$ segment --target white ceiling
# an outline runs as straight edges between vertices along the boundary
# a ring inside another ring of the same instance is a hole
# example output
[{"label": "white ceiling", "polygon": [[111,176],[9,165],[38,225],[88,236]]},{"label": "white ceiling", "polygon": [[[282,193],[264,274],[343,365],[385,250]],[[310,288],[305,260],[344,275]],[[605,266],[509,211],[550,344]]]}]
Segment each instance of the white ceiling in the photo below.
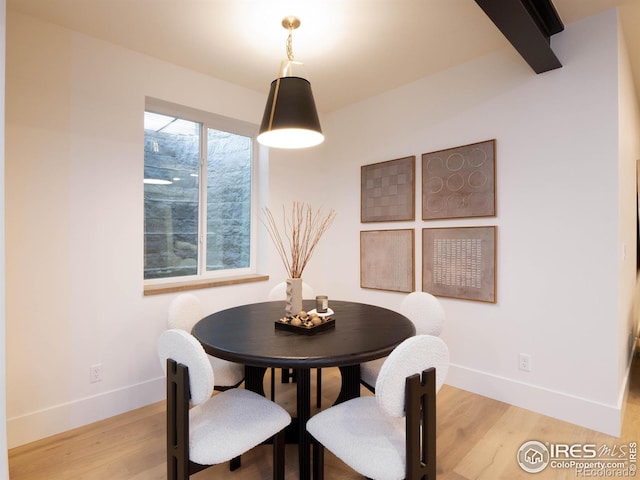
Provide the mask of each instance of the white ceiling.
[{"label": "white ceiling", "polygon": [[[502,48],[513,48],[473,0],[7,0],[7,9],[27,14],[266,94],[270,83],[277,75],[281,60],[285,57],[286,30],[280,25],[283,17],[294,14],[301,19],[301,27],[293,33],[293,52],[296,60],[304,62],[312,84],[318,110],[328,112]],[[565,25],[615,6],[620,6],[620,15],[640,93],[640,0],[552,0]],[[525,62],[518,55],[515,61]]]}]

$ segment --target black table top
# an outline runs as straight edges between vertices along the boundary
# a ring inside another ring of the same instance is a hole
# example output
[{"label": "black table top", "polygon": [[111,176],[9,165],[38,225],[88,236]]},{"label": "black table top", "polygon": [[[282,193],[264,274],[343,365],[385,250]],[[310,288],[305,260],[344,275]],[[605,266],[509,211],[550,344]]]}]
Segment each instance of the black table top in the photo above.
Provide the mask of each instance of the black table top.
[{"label": "black table top", "polygon": [[[306,335],[275,329],[274,322],[285,315],[285,301],[265,302],[239,306],[211,314],[198,322],[192,332],[208,353],[217,357],[251,366],[287,368],[315,368],[354,365],[388,355],[403,340],[415,334],[415,328],[412,322],[401,314],[385,308],[353,302],[331,300],[329,306],[334,312],[335,328],[312,335]],[[311,309],[315,307],[315,300],[305,300],[302,308]]]}]

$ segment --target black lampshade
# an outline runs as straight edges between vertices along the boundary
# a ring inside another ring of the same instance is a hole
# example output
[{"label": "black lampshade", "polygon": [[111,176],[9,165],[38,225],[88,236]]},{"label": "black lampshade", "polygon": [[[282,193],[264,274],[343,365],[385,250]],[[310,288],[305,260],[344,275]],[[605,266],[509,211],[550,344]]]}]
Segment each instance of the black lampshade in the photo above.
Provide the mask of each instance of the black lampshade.
[{"label": "black lampshade", "polygon": [[271,83],[268,99],[257,139],[259,143],[269,147],[282,148],[303,148],[310,147],[320,144],[324,140],[311,88],[310,81],[300,77],[291,76],[278,78]]}]

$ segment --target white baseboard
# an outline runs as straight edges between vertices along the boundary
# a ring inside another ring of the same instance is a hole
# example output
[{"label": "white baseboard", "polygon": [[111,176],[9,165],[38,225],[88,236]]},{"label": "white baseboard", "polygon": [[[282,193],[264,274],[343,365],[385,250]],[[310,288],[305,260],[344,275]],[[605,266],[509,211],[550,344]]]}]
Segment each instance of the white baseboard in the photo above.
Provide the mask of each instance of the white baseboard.
[{"label": "white baseboard", "polygon": [[[498,376],[484,372],[452,364],[448,372],[446,384],[535,412],[613,436],[619,437],[621,432],[625,392],[628,388],[628,381],[622,389],[618,405],[608,405],[583,398]],[[542,441],[545,439],[536,439]]]},{"label": "white baseboard", "polygon": [[12,448],[114,416],[157,402],[165,398],[165,376],[146,382],[84,398],[71,402],[54,406],[38,411],[7,419],[7,438],[8,448]]}]

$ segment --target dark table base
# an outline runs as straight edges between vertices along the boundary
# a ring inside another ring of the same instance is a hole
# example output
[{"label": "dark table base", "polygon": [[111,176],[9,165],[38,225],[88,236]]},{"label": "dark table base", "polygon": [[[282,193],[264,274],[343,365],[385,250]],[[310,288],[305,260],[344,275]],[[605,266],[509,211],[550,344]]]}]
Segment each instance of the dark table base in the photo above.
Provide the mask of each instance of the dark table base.
[{"label": "dark table base", "polygon": [[[297,417],[293,419],[285,433],[286,443],[298,443],[300,474],[300,480],[311,480],[311,437],[306,428],[306,424],[311,415],[311,403],[310,368],[295,368],[297,380]],[[334,405],[359,396],[360,390],[360,365],[355,365],[339,367],[341,374],[341,388]],[[264,378],[267,368],[245,366],[245,388],[264,396]]]}]

